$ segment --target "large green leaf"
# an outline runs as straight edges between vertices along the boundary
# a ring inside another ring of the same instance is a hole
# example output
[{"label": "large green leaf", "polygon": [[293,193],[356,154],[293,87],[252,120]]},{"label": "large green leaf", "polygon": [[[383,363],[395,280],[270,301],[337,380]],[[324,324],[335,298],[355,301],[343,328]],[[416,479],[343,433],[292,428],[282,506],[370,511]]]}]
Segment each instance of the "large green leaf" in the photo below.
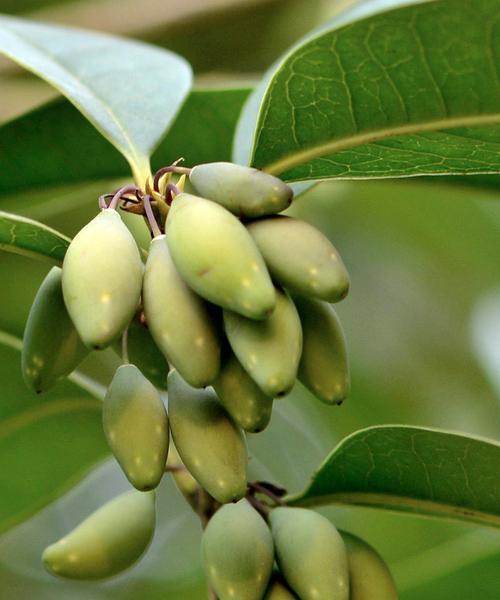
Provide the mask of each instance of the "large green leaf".
[{"label": "large green leaf", "polygon": [[52,263],[61,264],[70,241],[66,236],[43,224],[28,218],[5,212],[0,210],[0,249],[48,261]]},{"label": "large green leaf", "polygon": [[500,6],[496,0],[436,0],[377,14],[347,25],[336,19],[332,29],[321,32],[293,50],[279,65],[267,85],[257,122],[251,163],[292,181],[338,178],[396,177],[421,175],[499,173],[498,147],[500,140],[500,81],[498,74]]},{"label": "large green leaf", "polygon": [[59,496],[77,482],[94,465],[101,460],[108,452],[101,425],[101,403],[96,397],[102,398],[103,392],[99,385],[77,374],[58,384],[54,390],[40,397],[29,392],[21,378],[20,355],[21,340],[0,331],[0,380],[2,384],[2,401],[0,407],[0,519],[0,532],[29,516]]},{"label": "large green leaf", "polygon": [[0,19],[0,52],[46,80],[64,94],[127,159],[139,184],[149,172],[149,157],[177,113],[191,86],[191,69],[184,60],[170,52],[138,42],[90,32],[31,22],[3,15]]},{"label": "large green leaf", "polygon": [[308,506],[317,504],[334,503],[379,507],[392,510],[461,519],[500,528],[500,481],[498,474],[500,463],[500,445],[471,437],[435,430],[405,426],[377,426],[356,432],[345,439],[335,448],[316,472],[307,488],[302,492],[290,498],[290,504]]},{"label": "large green leaf", "polygon": [[[115,149],[106,142],[69,102],[58,99],[14,120],[0,126],[0,162],[4,170],[4,175],[0,180],[0,191],[6,193],[42,187],[126,176],[128,172],[126,163]],[[153,164],[158,167],[163,166],[182,156],[189,165],[220,160],[230,160],[231,144],[238,115],[250,90],[244,89],[231,89],[198,90],[191,93],[168,133],[153,156]]]}]

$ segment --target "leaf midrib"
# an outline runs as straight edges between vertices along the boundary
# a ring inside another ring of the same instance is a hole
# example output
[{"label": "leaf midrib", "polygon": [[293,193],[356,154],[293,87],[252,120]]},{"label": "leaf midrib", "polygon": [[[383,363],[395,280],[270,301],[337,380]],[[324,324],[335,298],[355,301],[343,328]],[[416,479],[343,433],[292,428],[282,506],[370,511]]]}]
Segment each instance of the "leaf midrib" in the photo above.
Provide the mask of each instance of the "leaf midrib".
[{"label": "leaf midrib", "polygon": [[465,127],[470,127],[500,123],[500,114],[491,114],[459,117],[407,124],[387,129],[372,130],[313,146],[299,152],[292,153],[263,167],[263,170],[274,175],[279,175],[286,171],[315,159],[327,156],[359,146],[383,140],[389,138],[413,134],[426,131],[435,131]]},{"label": "leaf midrib", "polygon": [[479,511],[465,507],[400,495],[368,492],[334,492],[334,493],[311,497],[301,494],[287,497],[283,501],[292,506],[316,506],[328,504],[353,506],[353,505],[419,514],[423,516],[436,516],[468,521],[500,529],[500,515]]}]

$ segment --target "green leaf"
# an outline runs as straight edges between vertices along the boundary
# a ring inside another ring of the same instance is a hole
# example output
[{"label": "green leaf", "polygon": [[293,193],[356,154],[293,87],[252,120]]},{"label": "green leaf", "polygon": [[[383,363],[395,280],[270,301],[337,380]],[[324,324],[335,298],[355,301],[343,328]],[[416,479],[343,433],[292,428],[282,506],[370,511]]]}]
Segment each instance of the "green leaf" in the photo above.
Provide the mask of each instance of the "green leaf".
[{"label": "green leaf", "polygon": [[149,157],[177,113],[191,86],[191,71],[189,65],[181,58],[167,51],[138,42],[86,31],[30,22],[17,18],[2,16],[0,20],[0,52],[47,81],[63,93],[127,159],[139,184],[149,172]]},{"label": "green leaf", "polygon": [[21,340],[0,331],[0,379],[2,383],[2,401],[0,409],[0,486],[2,490],[0,497],[0,531],[4,531],[29,516],[61,495],[83,477],[89,468],[104,458],[108,451],[101,427],[101,402],[95,398],[104,396],[100,386],[82,376],[73,373],[70,379],[60,383],[54,390],[40,397],[29,392],[22,379],[20,365]]},{"label": "green leaf", "polygon": [[66,236],[43,224],[28,218],[5,212],[0,210],[0,249],[24,255],[57,264],[61,264],[70,241]]},{"label": "green leaf", "polygon": [[290,498],[290,504],[307,506],[330,503],[377,507],[392,510],[459,519],[496,527],[500,527],[500,481],[498,477],[498,467],[500,463],[500,445],[479,439],[442,431],[406,426],[376,426],[359,431],[347,437],[335,448],[315,473],[309,486],[302,492]]},{"label": "green leaf", "polygon": [[333,20],[333,29],[321,32],[294,49],[279,65],[268,84],[260,109],[251,161],[253,165],[280,175],[289,182],[330,178],[365,178],[492,173],[500,172],[499,148],[500,140],[500,80],[498,73],[500,6],[496,0],[479,0],[472,4],[467,0],[438,0],[409,6],[371,16],[345,26],[340,19]]},{"label": "green leaf", "polygon": [[[69,102],[59,99],[0,126],[0,162],[4,170],[4,175],[0,180],[0,192],[8,193],[35,188],[128,176],[127,164],[113,147],[109,145]],[[186,159],[186,164],[192,165],[204,162],[230,160],[231,145],[236,122],[243,103],[249,94],[249,89],[196,90],[191,93],[165,138],[160,144],[153,157],[153,164],[158,167],[163,166],[182,156]]]}]

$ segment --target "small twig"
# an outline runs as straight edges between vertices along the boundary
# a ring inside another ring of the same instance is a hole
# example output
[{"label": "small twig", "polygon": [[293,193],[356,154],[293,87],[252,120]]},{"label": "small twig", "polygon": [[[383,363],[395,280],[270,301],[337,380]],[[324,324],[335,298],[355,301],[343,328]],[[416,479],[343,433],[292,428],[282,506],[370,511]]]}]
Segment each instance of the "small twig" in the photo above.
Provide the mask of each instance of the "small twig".
[{"label": "small twig", "polygon": [[138,188],[134,185],[128,185],[119,189],[113,196],[107,208],[115,209],[122,198],[125,194],[135,193]]},{"label": "small twig", "polygon": [[168,463],[165,467],[165,472],[183,472],[187,471],[186,467],[182,464],[178,464],[168,465]]},{"label": "small twig", "polygon": [[121,346],[122,354],[122,360],[123,364],[130,364],[129,360],[128,347],[128,326],[123,333],[122,336],[122,342]]},{"label": "small twig", "polygon": [[175,164],[159,169],[156,173],[153,180],[153,189],[158,192],[159,190],[159,182],[162,176],[168,173],[173,173],[184,174],[188,175],[192,172],[190,168],[177,166],[177,160]]},{"label": "small twig", "polygon": [[278,505],[282,506],[286,504],[285,503],[280,496],[270,489],[266,485],[259,482],[250,482],[249,485],[249,489],[252,491],[261,493],[265,495]]},{"label": "small twig", "polygon": [[157,237],[163,234],[162,233],[156,220],[151,207],[151,196],[145,195],[143,199],[143,203],[149,225],[153,235],[153,237]]},{"label": "small twig", "polygon": [[268,505],[261,502],[256,498],[252,495],[248,495],[246,498],[249,503],[261,514],[266,521],[267,521],[271,508]]}]

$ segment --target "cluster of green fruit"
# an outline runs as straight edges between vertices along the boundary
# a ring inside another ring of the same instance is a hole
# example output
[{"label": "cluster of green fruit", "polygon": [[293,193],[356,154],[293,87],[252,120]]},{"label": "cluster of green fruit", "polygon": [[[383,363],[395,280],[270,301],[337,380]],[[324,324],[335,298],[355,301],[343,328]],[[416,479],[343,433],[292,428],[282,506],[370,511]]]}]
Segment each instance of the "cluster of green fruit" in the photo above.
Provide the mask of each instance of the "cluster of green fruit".
[{"label": "cluster of green fruit", "polygon": [[302,600],[397,600],[397,593],[391,574],[381,557],[364,541],[348,533],[340,533],[328,519],[309,509],[282,506],[271,509],[267,517],[268,523],[245,498],[236,503],[223,505],[208,523],[202,537],[202,560],[206,577],[220,600],[293,600],[298,597]]},{"label": "cluster of green fruit", "polygon": [[[22,358],[24,379],[35,392],[44,392],[76,368],[90,350],[102,350],[122,339],[125,363],[117,369],[103,403],[103,427],[109,446],[130,482],[138,490],[108,503],[67,536],[44,551],[44,562],[54,574],[85,579],[112,575],[131,564],[141,555],[151,538],[154,525],[154,490],[165,472],[171,431],[180,458],[178,464],[194,477],[194,486],[218,504],[241,501],[237,506],[246,506],[248,457],[244,432],[262,431],[270,421],[273,399],[288,394],[298,377],[321,401],[340,404],[348,394],[349,382],[345,345],[341,326],[330,303],[340,301],[348,292],[349,278],[338,253],[326,237],[308,223],[278,213],[289,207],[294,193],[281,180],[256,170],[227,163],[212,163],[187,169],[173,165],[160,171],[144,192],[130,185],[113,194],[109,206],[101,197],[101,212],[75,236],[66,253],[62,270],[54,266],[43,282],[33,304],[25,330]],[[147,217],[153,237],[144,267],[138,246],[116,209],[119,204]],[[132,507],[138,513],[115,539],[105,522],[113,523]],[[202,197],[183,192],[185,174]],[[168,416],[166,410],[158,388],[168,388]],[[170,179],[174,172],[184,174],[175,186]],[[124,544],[129,549],[121,555],[117,548]]]}]

